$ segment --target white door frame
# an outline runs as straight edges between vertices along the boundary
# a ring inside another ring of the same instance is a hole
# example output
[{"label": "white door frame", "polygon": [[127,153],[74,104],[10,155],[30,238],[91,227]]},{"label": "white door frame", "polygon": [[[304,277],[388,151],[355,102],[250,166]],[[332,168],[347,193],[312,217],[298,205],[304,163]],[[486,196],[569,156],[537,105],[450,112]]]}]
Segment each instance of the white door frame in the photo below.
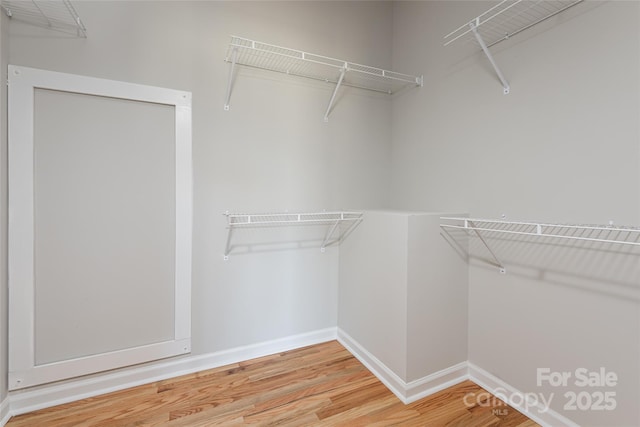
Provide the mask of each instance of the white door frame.
[{"label": "white door frame", "polygon": [[[9,391],[187,353],[191,352],[191,262],[192,240],[192,166],[191,93],[168,89],[9,65],[8,116],[9,197],[8,254],[9,286]],[[34,96],[36,88],[169,105],[175,107],[176,234],[175,239],[175,327],[173,340],[41,365],[35,365],[35,337],[34,216]]]}]

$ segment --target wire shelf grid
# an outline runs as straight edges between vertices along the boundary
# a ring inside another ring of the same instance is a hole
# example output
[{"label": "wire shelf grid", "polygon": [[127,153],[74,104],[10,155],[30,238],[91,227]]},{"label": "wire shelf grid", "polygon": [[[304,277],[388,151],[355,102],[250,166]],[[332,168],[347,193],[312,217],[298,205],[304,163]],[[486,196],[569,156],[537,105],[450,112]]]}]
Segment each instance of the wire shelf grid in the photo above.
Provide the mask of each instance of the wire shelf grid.
[{"label": "wire shelf grid", "polygon": [[324,211],[322,212],[298,213],[264,213],[260,214],[226,213],[228,233],[224,256],[224,260],[228,260],[232,248],[231,243],[232,234],[234,229],[268,227],[313,226],[327,226],[328,228],[320,248],[323,253],[326,246],[341,243],[344,239],[362,220],[364,214],[361,212],[341,211],[329,212]]},{"label": "wire shelf grid", "polygon": [[234,56],[236,64],[319,80],[331,83],[337,84],[340,78],[340,74],[343,69],[347,71],[341,84],[349,86],[391,94],[407,86],[422,86],[422,77],[409,75],[319,55],[239,37],[232,35],[225,60],[232,63]]},{"label": "wire shelf grid", "polygon": [[454,42],[478,44],[477,38],[473,33],[472,27],[476,29],[488,48],[519,33],[585,0],[503,0],[495,6],[448,34],[444,38],[444,45],[446,46]]},{"label": "wire shelf grid", "polygon": [[2,0],[0,4],[5,13],[12,19],[40,27],[73,35],[84,38],[86,37],[86,29],[80,17],[69,0]]},{"label": "wire shelf grid", "polygon": [[323,212],[319,213],[278,213],[256,214],[226,214],[229,227],[250,227],[273,226],[310,225],[326,225],[335,223],[336,221],[347,222],[358,221],[362,219],[362,213],[358,212]]},{"label": "wire shelf grid", "polygon": [[443,222],[439,226],[446,228],[462,229],[477,232],[487,232],[540,237],[566,239],[627,245],[640,246],[640,227],[625,226],[579,224],[557,224],[526,222],[518,222],[498,220],[446,217],[442,217]]}]

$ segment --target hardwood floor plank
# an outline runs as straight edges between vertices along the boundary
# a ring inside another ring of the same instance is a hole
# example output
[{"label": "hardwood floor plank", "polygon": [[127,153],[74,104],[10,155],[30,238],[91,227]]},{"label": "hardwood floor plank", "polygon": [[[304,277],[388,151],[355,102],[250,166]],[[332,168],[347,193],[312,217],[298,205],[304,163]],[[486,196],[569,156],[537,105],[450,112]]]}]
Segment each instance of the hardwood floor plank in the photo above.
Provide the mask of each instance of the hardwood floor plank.
[{"label": "hardwood floor plank", "polygon": [[308,398],[330,392],[345,391],[351,388],[364,386],[364,382],[373,383],[370,377],[370,373],[359,370],[346,376],[339,375],[334,378],[328,377],[316,379],[307,383],[301,383],[300,386],[289,392],[282,393],[275,396],[265,396],[257,401],[255,406],[257,411],[262,411],[296,402],[303,399]]},{"label": "hardwood floor plank", "polygon": [[182,427],[192,427],[240,425],[245,425],[243,414],[248,410],[245,406],[234,410],[220,412],[210,411],[204,411],[193,416],[177,418],[172,420],[167,423],[161,424],[161,426]]},{"label": "hardwood floor plank", "polygon": [[208,425],[207,422],[213,423],[220,423],[224,420],[228,419],[233,420],[239,417],[243,417],[247,413],[254,410],[251,398],[243,398],[221,406],[201,407],[187,414],[177,414],[172,412],[170,415],[170,421],[165,424],[168,426],[177,426]]},{"label": "hardwood floor plank", "polygon": [[249,426],[276,426],[299,427],[304,426],[431,427],[536,427],[535,423],[514,409],[503,404],[471,381],[466,381],[406,406],[336,341],[332,341],[166,380],[50,408],[11,418],[6,427],[128,427],[133,426],[162,427]]},{"label": "hardwood floor plank", "polygon": [[381,401],[385,398],[388,398],[391,393],[381,382],[376,382],[365,388],[358,388],[354,390],[341,393],[331,398],[332,405],[317,413],[319,419],[329,418],[334,415],[342,413],[354,408],[358,408],[363,406],[372,401]]},{"label": "hardwood floor plank", "polygon": [[363,401],[360,405],[349,408],[345,408],[345,411],[336,413],[330,417],[322,420],[324,426],[345,425],[343,426],[353,425],[356,421],[363,426],[379,420],[371,414],[382,408],[386,408],[393,405],[399,401],[391,392],[387,390],[387,394],[382,395],[375,399],[375,400]]},{"label": "hardwood floor plank", "polygon": [[246,424],[275,425],[295,423],[297,419],[302,418],[310,414],[314,414],[317,422],[317,412],[323,408],[331,405],[331,400],[323,396],[316,396],[301,400],[294,403],[279,406],[263,411],[256,411],[244,416]]}]

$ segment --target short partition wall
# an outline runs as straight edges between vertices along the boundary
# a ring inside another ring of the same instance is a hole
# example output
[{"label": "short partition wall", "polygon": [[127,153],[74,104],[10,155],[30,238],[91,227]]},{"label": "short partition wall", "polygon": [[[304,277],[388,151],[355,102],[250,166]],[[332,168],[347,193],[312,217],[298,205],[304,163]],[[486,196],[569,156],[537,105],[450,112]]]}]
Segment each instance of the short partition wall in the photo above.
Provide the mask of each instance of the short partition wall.
[{"label": "short partition wall", "polygon": [[340,340],[373,370],[405,402],[412,401],[466,378],[468,269],[464,250],[456,251],[440,233],[440,213],[385,211],[366,211],[362,222],[343,243],[340,249],[338,327]]}]

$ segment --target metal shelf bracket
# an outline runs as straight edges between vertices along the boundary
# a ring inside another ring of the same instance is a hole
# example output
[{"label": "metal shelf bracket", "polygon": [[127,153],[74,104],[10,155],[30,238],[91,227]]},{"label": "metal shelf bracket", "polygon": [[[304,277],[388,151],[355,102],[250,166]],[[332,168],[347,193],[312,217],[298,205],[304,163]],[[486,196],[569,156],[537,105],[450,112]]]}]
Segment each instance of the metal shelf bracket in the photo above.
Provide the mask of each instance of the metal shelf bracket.
[{"label": "metal shelf bracket", "polygon": [[324,122],[328,122],[329,118],[328,117],[331,111],[338,91],[343,81],[345,75],[348,70],[348,65],[349,64],[345,63],[343,68],[341,69],[339,78],[334,89],[324,116]]},{"label": "metal shelf bracket", "polygon": [[478,43],[487,57],[494,69],[503,86],[503,92],[505,95],[510,93],[510,87],[508,82],[500,70],[484,40],[478,31],[477,28],[479,24],[479,18],[476,18],[476,22],[468,23]]},{"label": "metal shelf bracket", "polygon": [[[325,252],[325,247],[335,244],[340,244],[362,220],[362,216],[360,216],[354,220],[351,218],[345,217],[345,213],[341,211],[340,216],[329,230],[326,235],[322,243],[321,248],[321,252]],[[340,234],[336,239],[332,239],[334,235],[340,224],[346,222],[350,223],[349,224],[345,231]],[[352,215],[350,212],[348,215]]]},{"label": "metal shelf bracket", "polygon": [[499,272],[502,274],[506,274],[506,269],[503,264],[498,258],[494,252],[480,233],[475,224],[471,220],[465,219],[463,228],[467,230],[472,229],[476,235],[486,248],[493,258],[496,264],[499,268]]},{"label": "metal shelf bracket", "polygon": [[234,76],[236,63],[237,60],[238,48],[236,47],[232,49],[230,63],[231,61],[228,78],[226,96],[226,100],[224,106],[224,111],[230,111],[230,100],[232,88],[234,80]]}]

